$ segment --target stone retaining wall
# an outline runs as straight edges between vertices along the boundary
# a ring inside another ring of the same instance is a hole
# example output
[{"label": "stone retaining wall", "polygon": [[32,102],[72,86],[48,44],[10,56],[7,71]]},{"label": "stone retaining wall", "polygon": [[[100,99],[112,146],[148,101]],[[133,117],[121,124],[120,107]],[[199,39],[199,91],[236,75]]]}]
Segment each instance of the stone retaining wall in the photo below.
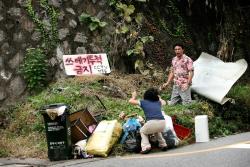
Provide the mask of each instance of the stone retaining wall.
[{"label": "stone retaining wall", "polygon": [[[28,48],[34,47],[35,48],[41,46],[41,35],[32,20],[28,15],[25,9],[26,0],[8,0],[10,1],[1,0],[0,3],[0,106],[10,103],[23,96],[26,92],[26,84],[19,72],[20,66],[24,58],[27,47]],[[82,12],[88,13],[101,19],[104,17],[107,7],[105,0],[49,0],[49,5],[51,5],[58,10],[59,14],[58,30],[59,34],[59,43],[52,56],[49,62],[51,67],[55,66],[54,77],[65,77],[62,64],[62,55],[65,54],[88,53],[99,53],[104,51],[100,44],[100,41],[98,35],[89,33],[87,26],[80,23],[78,18]],[[39,1],[32,1],[36,3],[32,5],[38,14],[39,11]],[[46,17],[42,18],[46,21]]]}]

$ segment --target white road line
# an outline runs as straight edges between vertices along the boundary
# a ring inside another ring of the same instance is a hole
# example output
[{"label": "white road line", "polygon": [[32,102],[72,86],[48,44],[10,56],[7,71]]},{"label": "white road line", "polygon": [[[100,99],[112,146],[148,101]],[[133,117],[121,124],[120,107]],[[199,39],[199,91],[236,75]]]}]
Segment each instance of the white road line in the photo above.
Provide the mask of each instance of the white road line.
[{"label": "white road line", "polygon": [[237,148],[246,149],[250,149],[250,144],[246,144],[244,143],[242,144],[237,144],[228,146],[227,148]]}]

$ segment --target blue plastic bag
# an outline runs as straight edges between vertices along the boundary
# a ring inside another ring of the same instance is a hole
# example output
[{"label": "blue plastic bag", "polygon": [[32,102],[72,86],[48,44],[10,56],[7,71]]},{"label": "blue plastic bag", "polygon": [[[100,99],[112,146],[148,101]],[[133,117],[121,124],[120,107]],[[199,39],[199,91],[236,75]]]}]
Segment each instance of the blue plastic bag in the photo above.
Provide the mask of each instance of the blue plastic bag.
[{"label": "blue plastic bag", "polygon": [[139,122],[136,118],[129,118],[123,126],[123,131],[124,133],[120,142],[122,144],[124,143],[126,139],[129,134],[129,132],[136,131],[137,131],[141,128],[141,124]]}]

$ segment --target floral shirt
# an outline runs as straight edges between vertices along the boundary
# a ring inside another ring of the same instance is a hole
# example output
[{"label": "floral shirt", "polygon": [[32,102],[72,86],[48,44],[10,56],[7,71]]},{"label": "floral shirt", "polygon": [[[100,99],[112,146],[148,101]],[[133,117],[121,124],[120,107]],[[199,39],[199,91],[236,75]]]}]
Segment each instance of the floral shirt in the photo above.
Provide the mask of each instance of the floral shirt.
[{"label": "floral shirt", "polygon": [[183,54],[182,58],[180,60],[176,55],[172,60],[172,68],[174,75],[174,84],[180,87],[181,87],[188,82],[188,79],[189,71],[192,71],[193,69],[193,60],[189,57],[187,55]]}]

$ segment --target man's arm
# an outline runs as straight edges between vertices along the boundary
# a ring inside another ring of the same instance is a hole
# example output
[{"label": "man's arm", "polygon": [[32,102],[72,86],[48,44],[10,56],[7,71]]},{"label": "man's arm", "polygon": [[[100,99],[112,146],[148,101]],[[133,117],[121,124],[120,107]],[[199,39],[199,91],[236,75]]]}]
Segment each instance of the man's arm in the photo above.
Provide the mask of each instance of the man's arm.
[{"label": "man's arm", "polygon": [[188,81],[188,85],[191,85],[193,76],[193,70],[191,70],[190,72],[189,70]]},{"label": "man's arm", "polygon": [[163,84],[162,88],[163,86],[163,88],[169,85],[169,83],[173,80],[174,76],[174,73],[172,68],[169,73],[167,82]]},{"label": "man's arm", "polygon": [[190,57],[188,60],[187,66],[188,72],[188,80],[187,84],[190,86],[192,83],[193,73],[194,75],[193,71],[194,73],[193,61]]}]

